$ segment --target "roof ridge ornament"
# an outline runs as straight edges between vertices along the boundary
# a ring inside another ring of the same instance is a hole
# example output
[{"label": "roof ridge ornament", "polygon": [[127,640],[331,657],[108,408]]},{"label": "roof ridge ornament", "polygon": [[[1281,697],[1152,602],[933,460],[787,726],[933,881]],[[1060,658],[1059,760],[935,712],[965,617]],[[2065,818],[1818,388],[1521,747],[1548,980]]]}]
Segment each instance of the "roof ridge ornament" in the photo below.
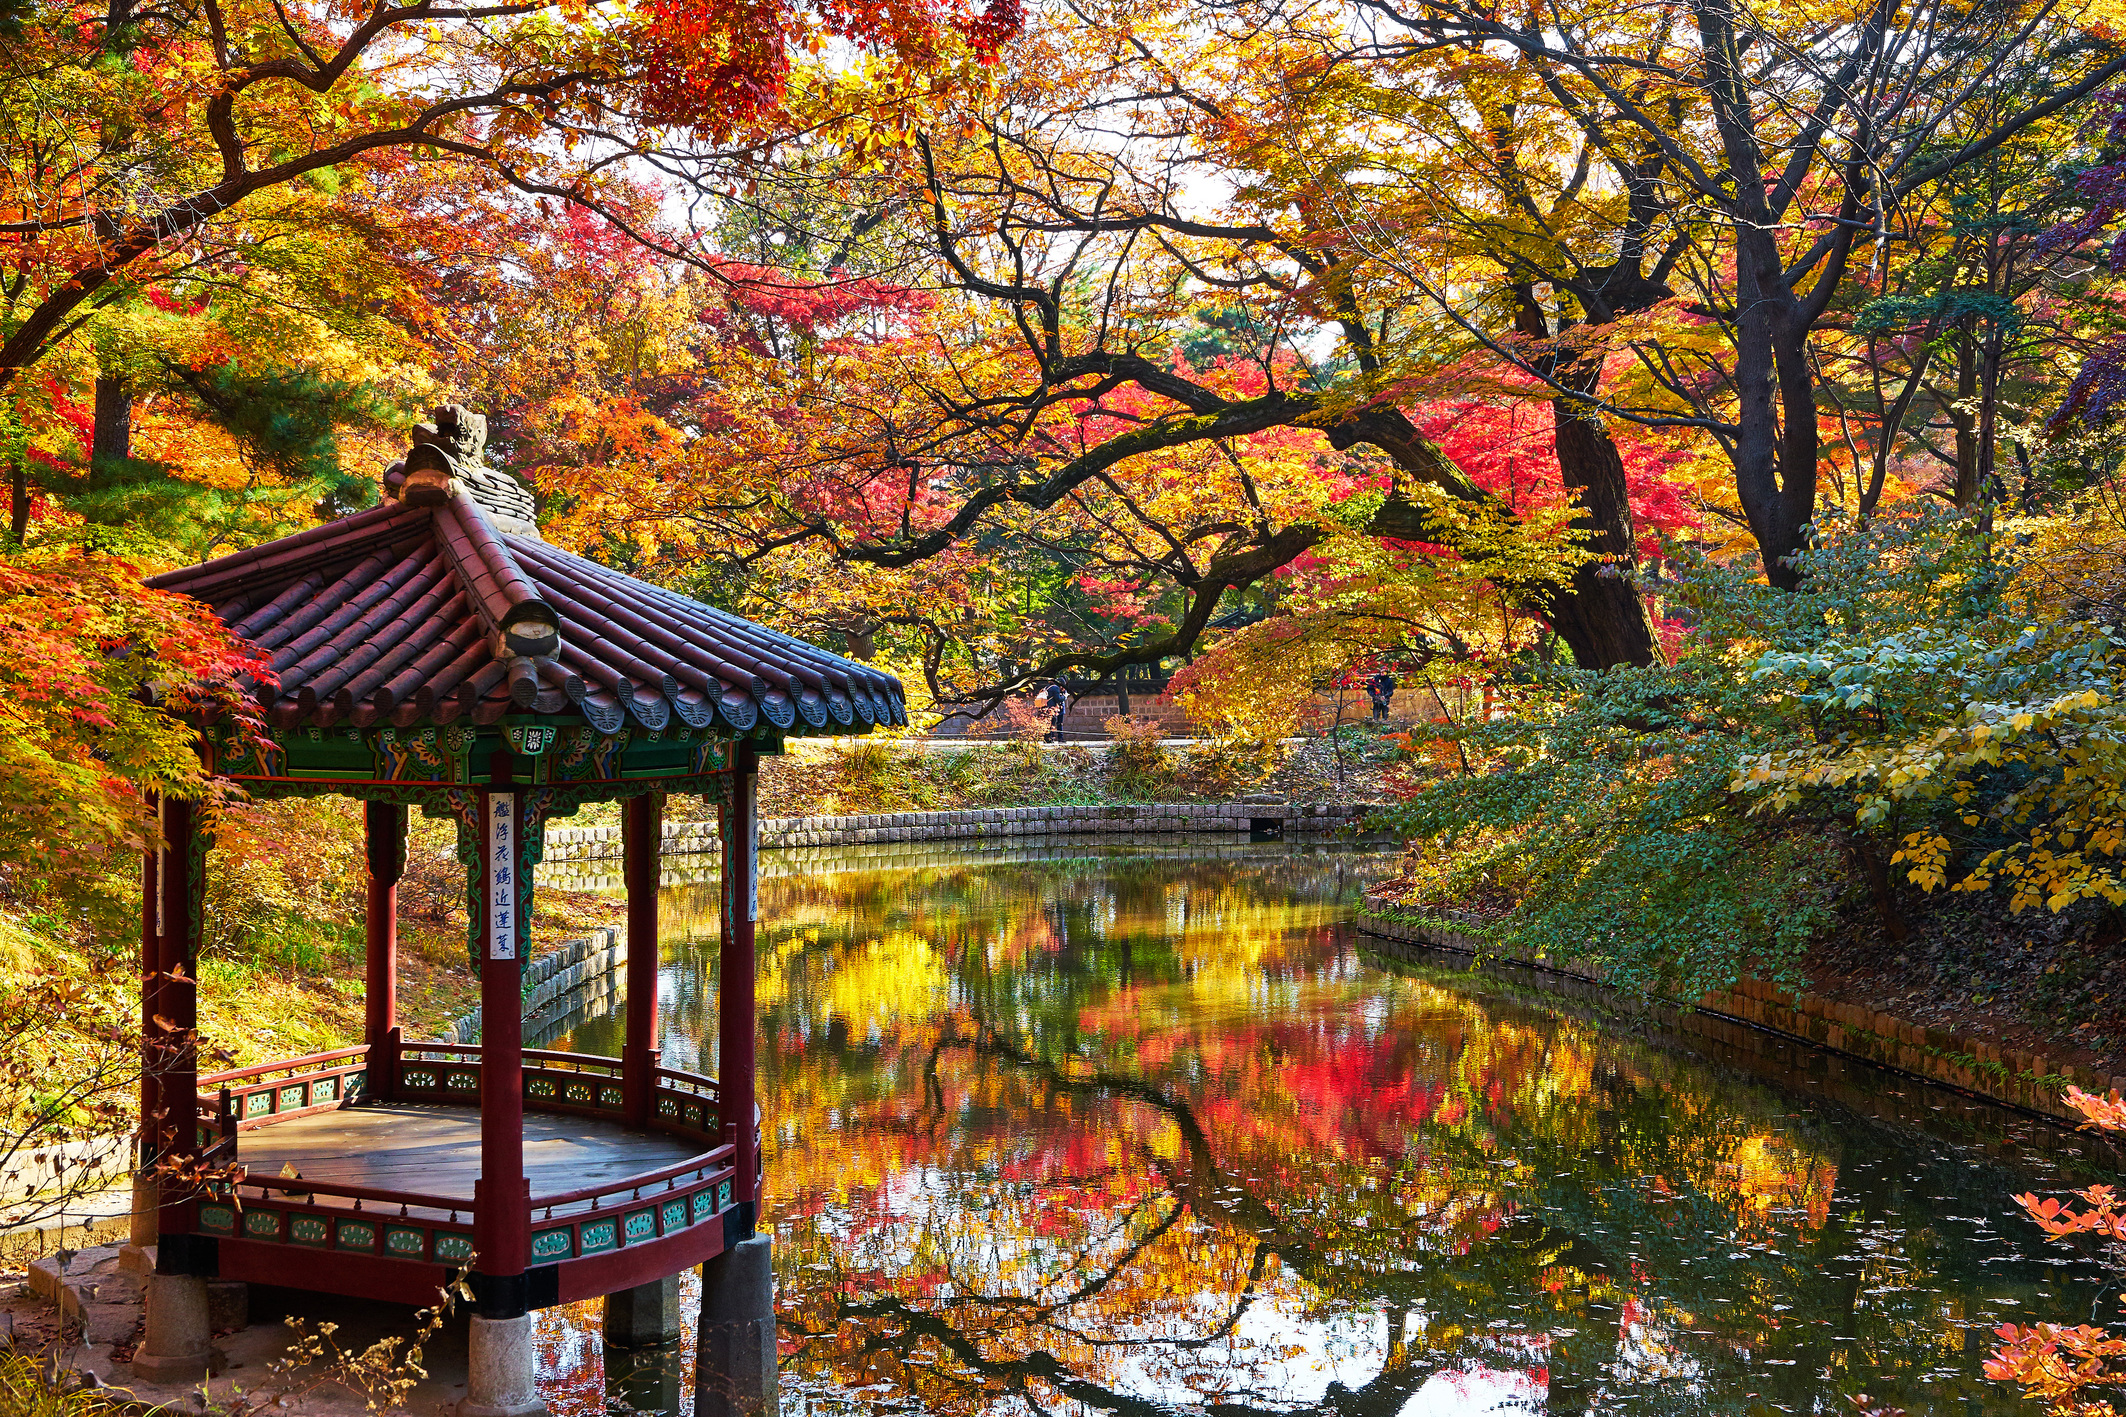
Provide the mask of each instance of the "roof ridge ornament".
[{"label": "roof ridge ornament", "polygon": [[[437,501],[435,512],[438,545],[468,593],[475,610],[493,637],[495,659],[550,657],[560,649],[559,615],[524,574],[483,503],[462,488]],[[520,671],[512,688],[535,695],[535,680],[524,680]],[[408,478],[426,476],[418,471]]]},{"label": "roof ridge ornament", "polygon": [[431,420],[412,428],[414,443],[406,457],[388,467],[384,477],[384,496],[408,506],[438,506],[461,492],[478,503],[502,533],[539,538],[535,505],[531,494],[513,476],[484,464],[487,429],[485,417],[452,402],[433,409]]}]

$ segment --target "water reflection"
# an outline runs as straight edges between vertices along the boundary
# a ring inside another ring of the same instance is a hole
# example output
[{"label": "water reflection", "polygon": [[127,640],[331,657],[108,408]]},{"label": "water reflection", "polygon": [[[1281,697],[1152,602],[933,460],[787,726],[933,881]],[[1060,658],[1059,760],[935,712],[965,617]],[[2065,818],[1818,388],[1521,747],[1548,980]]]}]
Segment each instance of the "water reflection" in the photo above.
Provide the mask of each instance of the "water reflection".
[{"label": "water reflection", "polygon": [[[975,1413],[1330,1410],[1352,1414],[1829,1412],[1863,1388],[1923,1414],[2011,1412],[2015,1399],[1979,1376],[1986,1328],[2006,1317],[2086,1316],[2099,1276],[2042,1248],[2006,1201],[2033,1178],[1912,1128],[1885,1125],[1578,1021],[1363,956],[1345,911],[1377,857],[1263,847],[1205,861],[1087,855],[1001,864],[963,857],[887,870],[822,870],[763,882],[762,1058],[787,1407]],[[665,1048],[685,1066],[713,1067],[713,917],[705,893],[671,899],[681,937],[667,943]],[[576,1046],[617,1052],[617,1017],[580,1027]]]}]

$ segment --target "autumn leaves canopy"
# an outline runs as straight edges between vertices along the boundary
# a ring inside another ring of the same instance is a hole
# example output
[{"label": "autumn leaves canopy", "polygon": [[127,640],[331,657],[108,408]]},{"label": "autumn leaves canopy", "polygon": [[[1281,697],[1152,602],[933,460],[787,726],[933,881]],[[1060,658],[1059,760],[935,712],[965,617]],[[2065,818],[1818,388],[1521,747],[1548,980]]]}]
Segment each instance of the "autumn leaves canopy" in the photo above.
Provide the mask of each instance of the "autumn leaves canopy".
[{"label": "autumn leaves canopy", "polygon": [[[1664,537],[1754,556],[1774,585],[1797,583],[1795,554],[1825,515],[1863,517],[1931,485],[1962,506],[1998,505],[2050,455],[2041,424],[2108,336],[2109,309],[2086,261],[2110,222],[2062,160],[2101,158],[2096,103],[2125,64],[2103,15],[2078,4],[1815,4],[1768,13],[1723,1],[1515,13],[1459,4],[930,4],[645,0],[630,5],[139,5],[27,5],[8,33],[0,351],[19,542],[108,522],[144,560],[182,561],[361,503],[362,487],[317,483],[320,465],[351,470],[438,381],[491,415],[498,459],[534,486],[561,538],[806,632],[907,661],[940,697],[992,696],[1054,673],[1102,674],[1207,650],[1321,675],[1375,655],[1494,664],[1527,652],[1596,668],[1662,659]],[[323,432],[238,414],[261,400],[332,410]],[[152,546],[141,544],[142,487],[162,498]],[[138,436],[105,437],[108,405]]]}]

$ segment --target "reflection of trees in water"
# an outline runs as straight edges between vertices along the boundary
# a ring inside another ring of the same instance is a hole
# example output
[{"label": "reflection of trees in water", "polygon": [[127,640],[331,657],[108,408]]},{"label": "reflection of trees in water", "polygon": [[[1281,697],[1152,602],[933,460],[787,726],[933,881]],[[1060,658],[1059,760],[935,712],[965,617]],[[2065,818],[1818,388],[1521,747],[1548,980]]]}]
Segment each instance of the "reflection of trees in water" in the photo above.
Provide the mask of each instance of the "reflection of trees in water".
[{"label": "reflection of trees in water", "polygon": [[[1806,1409],[1892,1373],[1953,1369],[1928,1394],[1984,1393],[1963,1336],[1979,1295],[2028,1298],[2030,1271],[1997,1264],[2011,1250],[1943,1217],[1995,1213],[2007,1181],[1917,1147],[1845,1155],[1763,1093],[1613,1037],[1360,969],[1333,922],[1345,884],[1315,861],[1281,872],[1225,863],[1133,869],[1107,860],[1081,871],[1045,866],[773,882],[761,990],[769,1028],[770,1178],[791,1369],[952,1413],[997,1405],[1266,1410],[1315,1401],[1341,1412],[1391,1413],[1434,1375],[1474,1365],[1542,1371],[1549,1411],[1735,1412],[1748,1392]],[[683,943],[667,1005],[676,1033],[712,1036],[712,958]],[[1354,1349],[1327,1387],[1307,1370],[1339,1341]]]}]

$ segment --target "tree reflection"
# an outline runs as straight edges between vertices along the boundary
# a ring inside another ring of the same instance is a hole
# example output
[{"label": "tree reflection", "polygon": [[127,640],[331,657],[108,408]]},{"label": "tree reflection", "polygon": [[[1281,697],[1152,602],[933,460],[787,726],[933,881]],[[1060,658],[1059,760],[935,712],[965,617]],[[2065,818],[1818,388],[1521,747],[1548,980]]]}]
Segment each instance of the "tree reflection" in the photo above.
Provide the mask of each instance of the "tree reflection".
[{"label": "tree reflection", "polygon": [[[1624,1038],[1368,966],[1338,922],[1359,861],[1297,856],[1273,863],[1112,861],[825,876],[764,883],[769,1171],[787,1373],[824,1390],[954,1414],[987,1411],[1485,1411],[1479,1390],[1558,1413],[1823,1410],[1851,1389],[2006,1411],[1965,1335],[2055,1284],[1990,1222],[2007,1185],[1959,1157],[1872,1131],[1822,1127],[1773,1094]],[[713,1037],[713,1000],[683,987],[671,1002],[674,1035]],[[1447,1406],[1412,1405],[1449,1382],[1465,1385]]]}]

